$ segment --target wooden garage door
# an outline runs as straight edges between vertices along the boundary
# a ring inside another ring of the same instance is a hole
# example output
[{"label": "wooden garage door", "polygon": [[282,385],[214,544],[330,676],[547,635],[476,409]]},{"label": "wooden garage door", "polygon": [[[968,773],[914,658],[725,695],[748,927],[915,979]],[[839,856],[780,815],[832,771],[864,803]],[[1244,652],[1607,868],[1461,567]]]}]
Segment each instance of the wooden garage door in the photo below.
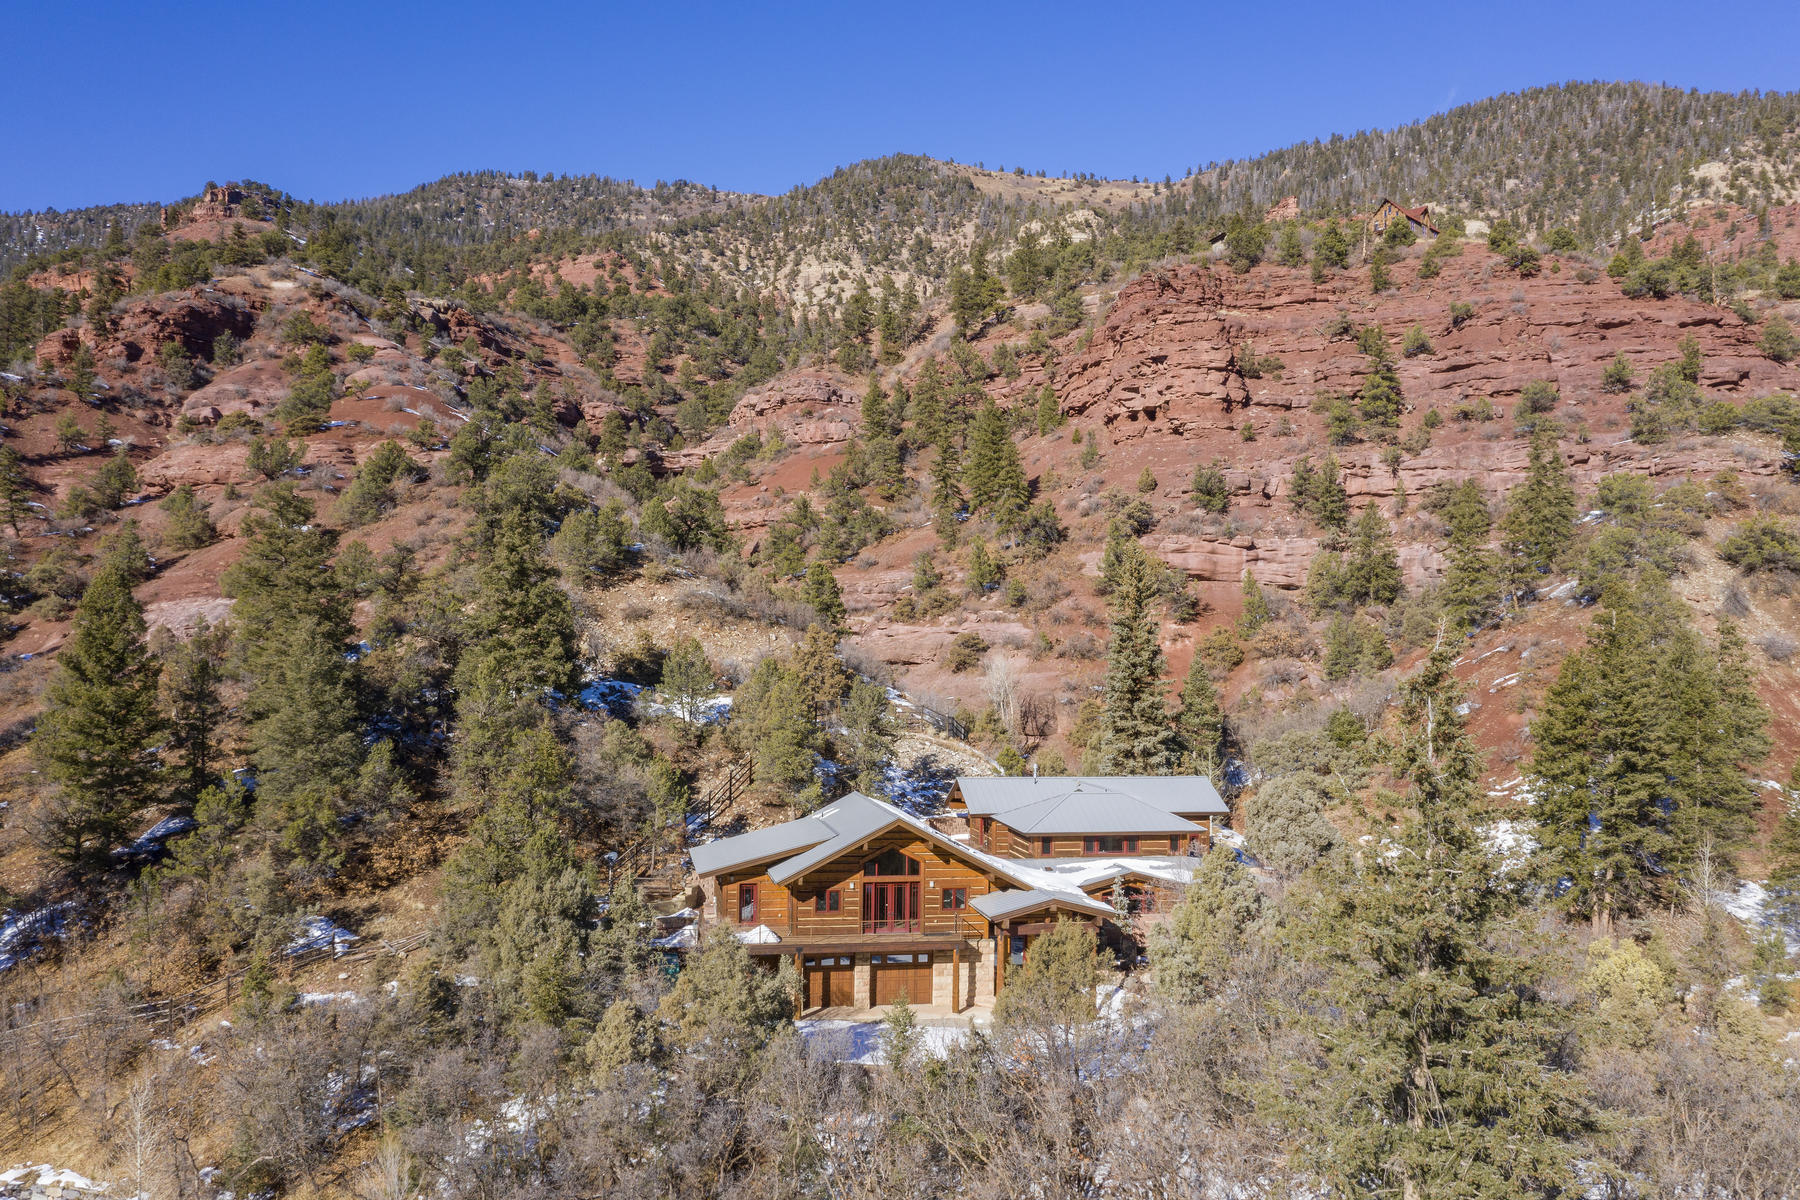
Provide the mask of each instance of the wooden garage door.
[{"label": "wooden garage door", "polygon": [[872,955],[872,982],[873,1004],[878,1006],[892,1003],[904,994],[912,1005],[931,1004],[933,999],[932,957],[930,953]]},{"label": "wooden garage door", "polygon": [[848,955],[811,957],[805,958],[806,992],[806,1007],[811,1008],[852,1006],[854,999],[854,978],[853,959]]}]

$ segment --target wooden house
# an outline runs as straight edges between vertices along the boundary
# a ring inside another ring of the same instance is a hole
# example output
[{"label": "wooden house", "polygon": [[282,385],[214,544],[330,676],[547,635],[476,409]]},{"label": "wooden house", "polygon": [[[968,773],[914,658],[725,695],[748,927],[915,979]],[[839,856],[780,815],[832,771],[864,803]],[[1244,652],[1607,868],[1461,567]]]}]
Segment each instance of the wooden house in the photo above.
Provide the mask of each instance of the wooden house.
[{"label": "wooden house", "polygon": [[1228,809],[1210,780],[1202,776],[1035,777],[959,777],[948,795],[947,806],[967,819],[971,844],[992,854],[1023,859],[1056,859],[1109,856],[1198,855],[1211,845],[1214,821],[1226,816]]},{"label": "wooden house", "polygon": [[1423,205],[1413,208],[1401,207],[1387,197],[1383,197],[1369,219],[1370,229],[1378,235],[1384,232],[1390,224],[1397,220],[1404,220],[1411,224],[1416,234],[1436,236],[1439,231],[1431,217],[1429,206]]},{"label": "wooden house", "polygon": [[1008,961],[1021,961],[1031,939],[1055,919],[1071,917],[1099,925],[1116,915],[1111,905],[1048,873],[979,850],[886,803],[855,792],[807,817],[696,847],[690,853],[704,893],[701,923],[721,922],[734,929],[753,957],[790,957],[803,980],[802,1010],[876,1007],[905,996],[914,1005],[940,1005],[958,1013],[973,1004],[990,1004],[1003,985]]}]

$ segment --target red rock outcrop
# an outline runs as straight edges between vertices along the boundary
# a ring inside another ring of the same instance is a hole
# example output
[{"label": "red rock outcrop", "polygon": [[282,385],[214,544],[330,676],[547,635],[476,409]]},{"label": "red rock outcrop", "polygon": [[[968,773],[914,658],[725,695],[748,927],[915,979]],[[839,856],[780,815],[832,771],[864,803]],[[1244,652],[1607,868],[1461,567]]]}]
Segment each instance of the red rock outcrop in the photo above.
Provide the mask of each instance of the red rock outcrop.
[{"label": "red rock outcrop", "polygon": [[1251,393],[1238,366],[1223,307],[1224,291],[1218,274],[1202,268],[1181,267],[1152,271],[1127,285],[1087,348],[1071,363],[1061,401],[1065,414],[1095,417],[1108,426],[1114,438],[1130,438],[1155,430],[1179,436],[1207,429],[1230,428],[1232,409],[1251,402]]}]

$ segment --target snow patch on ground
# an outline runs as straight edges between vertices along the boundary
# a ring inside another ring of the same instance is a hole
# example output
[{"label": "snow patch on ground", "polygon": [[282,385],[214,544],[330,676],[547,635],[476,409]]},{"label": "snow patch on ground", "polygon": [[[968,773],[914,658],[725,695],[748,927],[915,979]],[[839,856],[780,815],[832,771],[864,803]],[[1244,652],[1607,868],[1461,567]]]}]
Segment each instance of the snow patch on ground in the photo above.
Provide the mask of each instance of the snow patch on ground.
[{"label": "snow patch on ground", "polygon": [[0,1197],[26,1197],[35,1190],[46,1192],[56,1189],[101,1192],[107,1191],[108,1185],[94,1181],[71,1170],[46,1164],[25,1164],[16,1166],[0,1173]]},{"label": "snow patch on ground", "polygon": [[[885,1024],[881,1021],[857,1021],[821,1018],[796,1021],[796,1028],[812,1052],[835,1062],[868,1065],[885,1065],[886,1059],[881,1045]],[[952,1049],[967,1041],[971,1032],[962,1025],[935,1025],[922,1020],[917,1025],[918,1043],[921,1053],[941,1059]]]},{"label": "snow patch on ground", "polygon": [[354,991],[340,991],[338,992],[306,992],[298,994],[296,1001],[303,1006],[338,1003],[359,1003],[362,997]]},{"label": "snow patch on ground", "polygon": [[68,921],[77,909],[73,901],[63,901],[20,915],[9,911],[0,915],[0,972],[29,957],[49,938],[62,938]]},{"label": "snow patch on ground", "polygon": [[599,678],[585,682],[579,693],[579,699],[582,706],[590,710],[604,709],[616,717],[627,717],[635,708],[639,695],[645,690],[643,686],[622,680],[610,678]]},{"label": "snow patch on ground", "polygon": [[1501,859],[1502,871],[1512,871],[1523,867],[1538,847],[1538,843],[1529,831],[1529,825],[1525,822],[1503,819],[1494,822],[1481,830],[1482,837],[1491,852]]},{"label": "snow patch on ground", "polygon": [[311,916],[303,920],[295,937],[284,950],[284,955],[293,956],[312,951],[329,949],[336,958],[348,952],[350,944],[360,940],[359,936],[322,916]]}]

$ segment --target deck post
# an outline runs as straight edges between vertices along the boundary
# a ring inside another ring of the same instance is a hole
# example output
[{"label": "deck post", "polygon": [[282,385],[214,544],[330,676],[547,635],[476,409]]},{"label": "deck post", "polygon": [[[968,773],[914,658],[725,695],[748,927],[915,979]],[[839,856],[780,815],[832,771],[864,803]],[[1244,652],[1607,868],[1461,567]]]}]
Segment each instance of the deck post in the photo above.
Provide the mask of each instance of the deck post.
[{"label": "deck post", "polygon": [[797,981],[797,989],[794,1004],[794,1015],[796,1019],[804,1015],[806,996],[806,981],[802,951],[796,949],[793,954],[793,959]]},{"label": "deck post", "polygon": [[961,1012],[960,963],[960,932],[957,942],[953,943],[952,950],[952,1014]]}]

